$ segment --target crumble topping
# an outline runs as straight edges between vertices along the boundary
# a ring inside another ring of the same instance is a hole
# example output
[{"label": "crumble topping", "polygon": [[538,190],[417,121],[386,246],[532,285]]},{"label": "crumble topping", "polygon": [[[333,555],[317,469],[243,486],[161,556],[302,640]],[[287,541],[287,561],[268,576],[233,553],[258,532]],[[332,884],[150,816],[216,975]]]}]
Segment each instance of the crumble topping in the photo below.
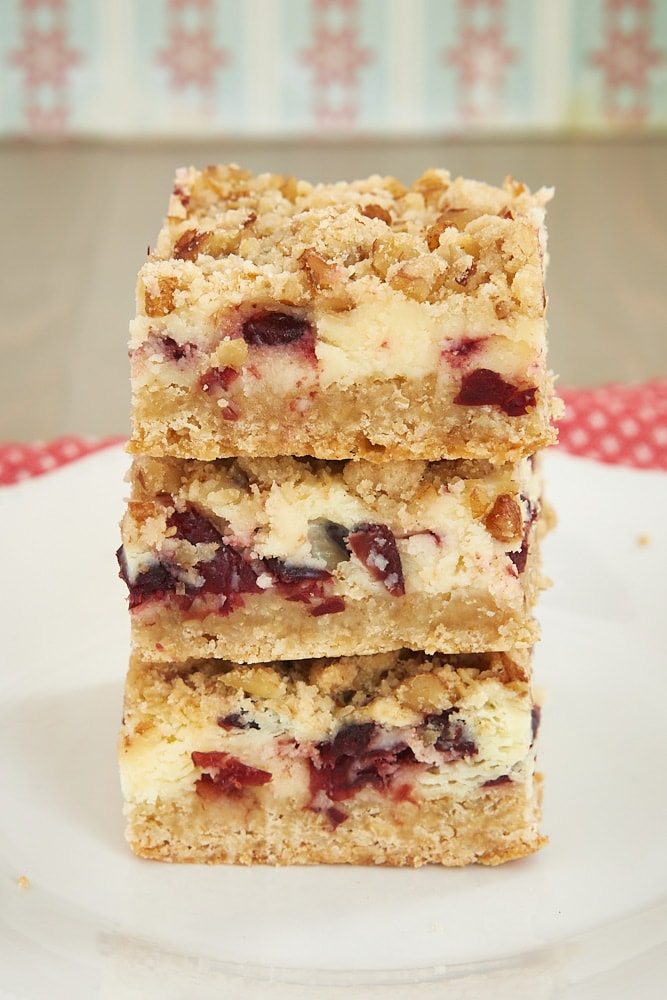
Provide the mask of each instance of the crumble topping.
[{"label": "crumble topping", "polygon": [[[531,336],[530,327],[521,334],[521,319],[541,319],[544,314],[544,210],[552,192],[544,188],[534,194],[507,178],[501,187],[453,177],[445,170],[430,170],[408,189],[392,178],[375,176],[348,184],[313,185],[267,174],[256,177],[234,166],[218,166],[199,171],[189,167],[178,172],[169,212],[154,250],[140,274],[137,288],[139,312],[160,326],[168,315],[178,340],[179,321],[187,325],[190,314],[206,315],[213,338],[221,292],[230,304],[279,302],[297,309],[319,302],[316,319],[344,314],[380,292],[386,302],[404,301],[407,320],[410,302],[432,306],[433,320],[442,322],[444,304],[458,322],[475,319],[463,302],[472,296],[489,332],[507,329],[510,318],[516,327],[515,337]],[[134,337],[143,332],[146,325],[137,322]]]}]

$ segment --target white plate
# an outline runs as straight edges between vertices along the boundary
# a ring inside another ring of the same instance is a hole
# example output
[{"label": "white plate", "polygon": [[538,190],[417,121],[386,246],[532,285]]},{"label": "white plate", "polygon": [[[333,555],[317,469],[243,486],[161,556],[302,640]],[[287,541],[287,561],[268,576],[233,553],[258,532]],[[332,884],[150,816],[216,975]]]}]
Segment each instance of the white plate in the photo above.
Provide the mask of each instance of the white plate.
[{"label": "white plate", "polygon": [[539,760],[546,779],[544,826],[551,843],[537,856],[492,869],[231,868],[163,865],[134,859],[124,844],[115,750],[128,645],[127,613],[115,563],[127,457],[115,448],[0,493],[3,637],[0,676],[0,999],[173,1000],[328,997],[447,998],[662,998],[667,980],[667,723],[665,561],[667,476],[602,466],[556,453],[546,456],[550,495],[560,514],[560,527],[546,544],[547,569],[557,583],[540,604],[545,634],[537,652],[537,678],[546,691]]}]

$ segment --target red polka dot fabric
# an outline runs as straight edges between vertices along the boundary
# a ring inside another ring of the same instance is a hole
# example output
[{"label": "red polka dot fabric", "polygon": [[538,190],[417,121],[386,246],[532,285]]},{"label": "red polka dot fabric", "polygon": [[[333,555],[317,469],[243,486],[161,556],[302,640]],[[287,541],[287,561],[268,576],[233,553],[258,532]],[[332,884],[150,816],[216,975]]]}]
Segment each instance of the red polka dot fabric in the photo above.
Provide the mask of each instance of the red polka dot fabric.
[{"label": "red polka dot fabric", "polygon": [[14,484],[50,472],[59,467],[115,444],[122,443],[125,439],[119,436],[95,439],[73,436],[65,436],[46,442],[38,442],[30,444],[22,444],[16,443],[0,445],[0,486]]},{"label": "red polka dot fabric", "polygon": [[667,378],[658,378],[639,385],[611,384],[595,388],[559,390],[566,406],[566,412],[559,425],[560,447],[571,453],[609,464],[618,464],[637,468],[667,470]]},{"label": "red polka dot fabric", "polygon": [[[565,402],[566,412],[560,423],[560,448],[570,453],[610,464],[667,471],[667,378],[658,378],[638,385],[611,384],[585,389],[560,389],[559,393]],[[75,436],[66,436],[42,443],[0,445],[0,486],[14,484],[49,472],[63,465],[110,446],[123,443],[121,436],[93,439]]]}]

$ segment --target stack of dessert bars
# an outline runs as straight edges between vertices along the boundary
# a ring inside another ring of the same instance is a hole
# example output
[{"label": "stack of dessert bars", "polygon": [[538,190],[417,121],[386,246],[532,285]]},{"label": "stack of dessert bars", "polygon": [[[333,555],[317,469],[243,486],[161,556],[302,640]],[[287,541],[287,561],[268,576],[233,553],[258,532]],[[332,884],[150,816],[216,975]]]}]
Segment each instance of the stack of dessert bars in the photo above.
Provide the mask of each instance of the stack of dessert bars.
[{"label": "stack of dessert bars", "polygon": [[531,853],[543,845],[535,743],[541,713],[533,692],[531,657],[539,633],[532,613],[542,587],[539,544],[551,518],[543,500],[538,451],[554,441],[558,406],[545,358],[545,189],[534,193],[508,178],[499,188],[429,170],[408,188],[393,178],[315,185],[273,174],[255,176],[234,166],[178,170],[164,226],[137,280],[138,314],[131,326],[132,420],[130,486],[118,558],[129,593],[132,644],[119,749],[128,841],[137,855],[169,861],[244,863],[495,864]]}]

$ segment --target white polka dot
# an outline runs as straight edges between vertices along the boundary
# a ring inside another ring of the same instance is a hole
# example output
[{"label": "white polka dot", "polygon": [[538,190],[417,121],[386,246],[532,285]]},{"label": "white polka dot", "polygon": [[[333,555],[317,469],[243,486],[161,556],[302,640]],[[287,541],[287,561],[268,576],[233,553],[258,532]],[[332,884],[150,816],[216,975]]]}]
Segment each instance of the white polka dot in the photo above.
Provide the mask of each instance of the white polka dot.
[{"label": "white polka dot", "polygon": [[631,417],[629,417],[620,421],[618,426],[625,437],[634,437],[639,431],[639,425],[636,420]]},{"label": "white polka dot", "polygon": [[573,429],[570,435],[570,440],[573,445],[577,447],[583,447],[589,442],[589,435],[582,427],[578,427]]},{"label": "white polka dot", "polygon": [[610,397],[603,401],[604,408],[611,416],[616,416],[625,409],[625,405],[623,401],[614,397]]},{"label": "white polka dot", "polygon": [[607,435],[601,439],[600,446],[603,452],[608,455],[616,454],[621,449],[618,440],[614,437],[610,435]]},{"label": "white polka dot", "polygon": [[653,450],[645,443],[640,441],[633,449],[633,453],[637,460],[644,464],[650,462],[653,456]]},{"label": "white polka dot", "polygon": [[588,422],[589,426],[597,430],[601,429],[607,426],[607,417],[601,410],[593,410],[588,417]]},{"label": "white polka dot", "polygon": [[76,441],[66,441],[61,445],[60,451],[63,457],[72,459],[78,456],[81,452],[81,448]]}]

